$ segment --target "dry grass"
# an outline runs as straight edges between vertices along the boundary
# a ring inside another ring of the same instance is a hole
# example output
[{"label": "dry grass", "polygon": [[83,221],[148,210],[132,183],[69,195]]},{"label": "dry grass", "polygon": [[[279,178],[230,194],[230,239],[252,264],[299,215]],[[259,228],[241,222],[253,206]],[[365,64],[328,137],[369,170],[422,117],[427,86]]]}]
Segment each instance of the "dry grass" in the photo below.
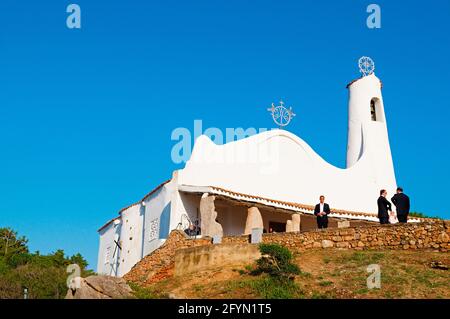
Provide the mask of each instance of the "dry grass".
[{"label": "dry grass", "polygon": [[[295,254],[295,262],[301,269],[301,275],[297,276],[294,283],[286,287],[280,287],[273,283],[270,278],[262,276],[255,277],[249,275],[244,266],[225,267],[220,269],[213,269],[180,277],[173,277],[139,290],[137,297],[142,298],[165,298],[169,297],[188,298],[344,298],[421,298],[431,299],[440,298],[450,299],[450,270],[444,270],[434,269],[429,266],[432,261],[438,261],[450,266],[450,253],[426,251],[396,251],[392,250],[364,251],[359,251],[332,249],[318,249]],[[381,289],[368,289],[366,282],[369,275],[366,267],[371,264],[379,264],[381,269]]]}]

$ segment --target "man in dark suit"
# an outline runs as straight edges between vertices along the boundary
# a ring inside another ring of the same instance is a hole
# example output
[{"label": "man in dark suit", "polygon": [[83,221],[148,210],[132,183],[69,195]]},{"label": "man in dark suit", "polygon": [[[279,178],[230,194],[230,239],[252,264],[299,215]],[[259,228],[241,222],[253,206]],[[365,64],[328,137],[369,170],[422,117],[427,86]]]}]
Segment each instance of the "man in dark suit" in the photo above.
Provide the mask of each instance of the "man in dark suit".
[{"label": "man in dark suit", "polygon": [[380,224],[389,224],[389,212],[393,212],[392,211],[391,203],[386,199],[387,193],[388,192],[384,189],[380,191],[380,196],[377,201],[378,209],[378,217],[380,221]]},{"label": "man in dark suit", "polygon": [[397,192],[391,199],[392,202],[396,207],[398,221],[401,223],[406,223],[407,221],[410,208],[410,201],[409,197],[405,194],[404,195],[403,190],[401,187],[397,187]]},{"label": "man in dark suit", "polygon": [[320,197],[320,203],[315,206],[314,213],[317,217],[317,224],[319,229],[328,227],[328,214],[330,214],[330,208],[328,204],[324,202],[325,198],[322,194]]}]

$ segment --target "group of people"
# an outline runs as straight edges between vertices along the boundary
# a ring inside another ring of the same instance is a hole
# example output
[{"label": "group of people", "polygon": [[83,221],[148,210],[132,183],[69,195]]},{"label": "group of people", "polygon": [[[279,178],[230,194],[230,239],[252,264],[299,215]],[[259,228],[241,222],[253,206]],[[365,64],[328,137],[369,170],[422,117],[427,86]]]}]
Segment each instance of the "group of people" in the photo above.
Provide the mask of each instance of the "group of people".
[{"label": "group of people", "polygon": [[398,223],[396,222],[406,223],[408,218],[410,207],[410,200],[408,196],[403,193],[403,189],[399,186],[395,195],[390,199],[396,208],[396,214],[393,212],[391,203],[386,199],[387,195],[387,191],[383,189],[380,192],[380,196],[377,201],[378,209],[378,217],[381,224]]},{"label": "group of people", "polygon": [[[387,224],[400,222],[401,223],[406,223],[407,221],[410,208],[410,199],[405,193],[404,195],[402,187],[398,187],[395,195],[390,199],[396,208],[396,214],[392,209],[392,204],[387,199],[387,191],[384,189],[380,191],[380,196],[377,201],[378,211],[378,217],[381,224]],[[321,195],[319,199],[320,201],[315,207],[314,214],[317,218],[317,225],[319,229],[326,228],[328,227],[328,216],[330,213],[330,208],[329,204],[325,203],[325,196]]]}]

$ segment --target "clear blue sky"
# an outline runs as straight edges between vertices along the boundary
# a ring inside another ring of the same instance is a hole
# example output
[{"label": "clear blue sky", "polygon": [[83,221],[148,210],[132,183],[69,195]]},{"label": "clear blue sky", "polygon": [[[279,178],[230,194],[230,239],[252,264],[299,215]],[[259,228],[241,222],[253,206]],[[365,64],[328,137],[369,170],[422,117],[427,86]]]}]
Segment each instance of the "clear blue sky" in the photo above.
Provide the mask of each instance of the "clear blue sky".
[{"label": "clear blue sky", "polygon": [[[156,185],[170,177],[173,170],[183,167],[171,162],[171,131],[177,127],[193,128],[193,119],[202,119],[204,127],[272,127],[272,121],[266,107],[282,98],[294,108],[297,115],[289,129],[304,139],[329,162],[342,168],[345,163],[347,116],[347,83],[359,76],[356,62],[361,55],[370,55],[376,62],[376,73],[384,83],[383,93],[397,180],[411,197],[413,210],[450,218],[447,205],[449,173],[450,59],[450,4],[449,0],[423,1],[279,1],[207,0],[159,1],[47,0],[43,1],[1,0],[0,9],[0,226],[10,226],[29,238],[32,249],[46,253],[62,247],[69,255],[80,251],[96,267],[98,240],[97,229],[107,220],[115,216],[119,209],[139,199]],[[80,4],[82,11],[82,30],[71,30],[66,27],[66,7],[70,2]],[[373,2],[380,4],[382,11],[382,29],[366,28],[366,6]],[[328,128],[317,130],[318,122]]]}]

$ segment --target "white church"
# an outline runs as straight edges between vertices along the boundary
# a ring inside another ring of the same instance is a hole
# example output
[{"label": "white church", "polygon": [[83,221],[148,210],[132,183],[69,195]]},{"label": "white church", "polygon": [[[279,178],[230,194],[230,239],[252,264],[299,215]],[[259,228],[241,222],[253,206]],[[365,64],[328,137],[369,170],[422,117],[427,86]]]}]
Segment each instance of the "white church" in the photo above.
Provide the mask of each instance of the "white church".
[{"label": "white church", "polygon": [[158,186],[139,201],[119,211],[118,215],[99,229],[100,240],[97,273],[122,277],[138,262],[163,244],[171,231],[175,229],[185,230],[197,222],[200,227],[200,236],[227,236],[248,234],[249,215],[256,213],[265,231],[285,231],[294,215],[300,216],[296,231],[305,231],[316,227],[313,209],[322,193],[331,207],[329,227],[336,227],[341,220],[351,225],[378,222],[376,201],[382,188],[392,195],[397,187],[390,147],[382,93],[382,83],[373,72],[373,62],[366,58],[360,66],[363,76],[347,85],[349,93],[348,110],[348,139],[346,169],[338,168],[326,162],[306,143],[299,137],[285,130],[275,129],[222,145],[217,145],[204,135],[197,138],[191,156],[184,168],[173,172],[172,178]]}]

